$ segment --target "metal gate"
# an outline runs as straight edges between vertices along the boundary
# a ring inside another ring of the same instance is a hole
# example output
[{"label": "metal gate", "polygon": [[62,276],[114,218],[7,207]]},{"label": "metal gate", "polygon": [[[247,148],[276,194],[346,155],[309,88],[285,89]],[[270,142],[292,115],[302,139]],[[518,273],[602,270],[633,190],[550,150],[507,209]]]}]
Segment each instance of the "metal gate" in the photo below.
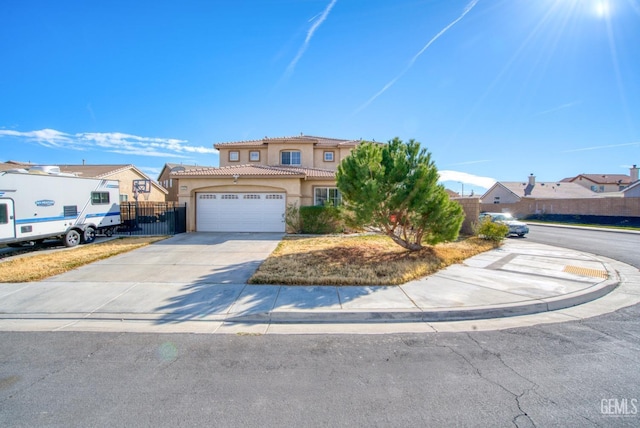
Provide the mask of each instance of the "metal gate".
[{"label": "metal gate", "polygon": [[186,232],[186,204],[181,206],[174,202],[155,202],[139,201],[137,202],[121,202],[120,206],[122,224],[116,229],[116,234],[125,235],[172,235]]}]

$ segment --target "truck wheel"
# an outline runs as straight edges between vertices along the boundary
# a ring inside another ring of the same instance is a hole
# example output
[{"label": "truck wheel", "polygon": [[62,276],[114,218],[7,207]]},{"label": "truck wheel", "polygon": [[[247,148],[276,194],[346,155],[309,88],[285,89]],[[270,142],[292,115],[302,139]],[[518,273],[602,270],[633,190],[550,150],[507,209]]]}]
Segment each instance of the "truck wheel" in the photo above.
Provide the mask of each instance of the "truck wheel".
[{"label": "truck wheel", "polygon": [[86,243],[84,244],[90,243],[94,241],[96,236],[96,230],[92,227],[87,227],[84,232],[83,237],[83,243]]},{"label": "truck wheel", "polygon": [[70,230],[68,231],[67,231],[63,238],[63,240],[64,246],[69,247],[73,247],[79,244],[81,240],[80,234],[75,230]]}]

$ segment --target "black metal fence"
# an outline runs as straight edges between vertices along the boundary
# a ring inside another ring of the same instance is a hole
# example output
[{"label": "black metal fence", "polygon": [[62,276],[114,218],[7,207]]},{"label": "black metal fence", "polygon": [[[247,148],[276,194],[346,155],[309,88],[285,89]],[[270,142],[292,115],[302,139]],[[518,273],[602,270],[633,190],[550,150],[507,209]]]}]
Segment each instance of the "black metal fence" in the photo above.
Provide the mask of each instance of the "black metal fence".
[{"label": "black metal fence", "polygon": [[139,201],[137,202],[123,202],[120,204],[122,224],[116,230],[116,234],[125,235],[172,235],[186,232],[186,205],[181,206],[176,202],[159,202]]}]

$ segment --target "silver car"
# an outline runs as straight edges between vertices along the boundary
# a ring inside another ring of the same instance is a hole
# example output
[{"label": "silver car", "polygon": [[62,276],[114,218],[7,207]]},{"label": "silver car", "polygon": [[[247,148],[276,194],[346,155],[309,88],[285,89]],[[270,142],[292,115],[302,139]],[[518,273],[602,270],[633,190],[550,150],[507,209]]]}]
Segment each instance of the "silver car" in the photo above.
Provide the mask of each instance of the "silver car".
[{"label": "silver car", "polygon": [[484,212],[480,214],[480,221],[487,217],[491,218],[491,221],[496,222],[502,223],[507,225],[509,229],[509,235],[516,235],[522,237],[529,232],[528,226],[524,223],[517,220],[509,213],[500,213]]}]

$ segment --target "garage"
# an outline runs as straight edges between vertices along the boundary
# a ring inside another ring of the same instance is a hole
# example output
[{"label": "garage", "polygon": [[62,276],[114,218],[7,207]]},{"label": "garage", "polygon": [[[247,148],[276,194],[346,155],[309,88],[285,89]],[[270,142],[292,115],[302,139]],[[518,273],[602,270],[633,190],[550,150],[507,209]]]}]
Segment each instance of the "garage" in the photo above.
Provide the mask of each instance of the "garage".
[{"label": "garage", "polygon": [[285,204],[286,200],[285,193],[239,193],[233,192],[217,193],[196,193],[196,230],[203,232],[285,232]]}]

